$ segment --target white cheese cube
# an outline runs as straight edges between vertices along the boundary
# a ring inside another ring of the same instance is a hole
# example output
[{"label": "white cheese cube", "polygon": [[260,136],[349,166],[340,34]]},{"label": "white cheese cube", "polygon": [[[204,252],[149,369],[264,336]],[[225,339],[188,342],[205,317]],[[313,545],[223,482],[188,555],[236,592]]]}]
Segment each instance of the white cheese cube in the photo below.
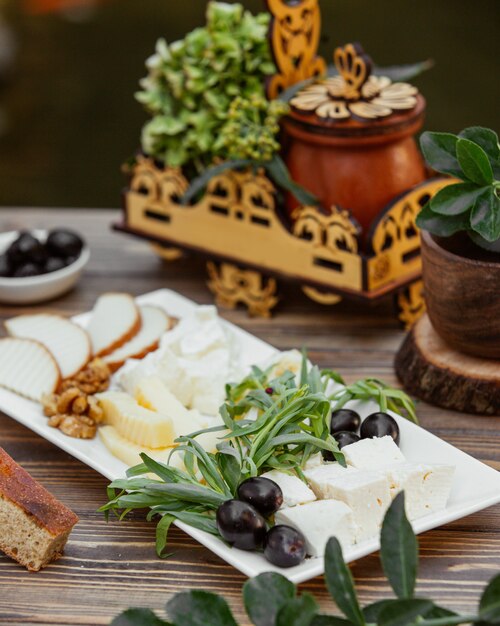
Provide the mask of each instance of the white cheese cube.
[{"label": "white cheese cube", "polygon": [[307,461],[304,467],[304,471],[310,470],[314,468],[322,466],[324,463],[322,456],[323,455],[319,452],[320,453],[313,454]]},{"label": "white cheese cube", "polygon": [[352,469],[346,469],[342,472],[339,468],[335,475],[331,475],[324,484],[323,497],[342,501],[351,508],[356,529],[355,536],[358,542],[378,535],[384,515],[391,501],[388,478],[382,472],[377,472]]},{"label": "white cheese cube", "polygon": [[316,497],[314,493],[301,479],[296,476],[275,470],[272,470],[263,474],[261,476],[272,480],[279,485],[283,493],[283,502],[282,507],[293,507],[299,504],[307,503],[316,500]]},{"label": "white cheese cube", "polygon": [[407,461],[397,445],[391,437],[387,435],[388,436],[363,439],[343,447],[342,452],[348,465],[350,465],[358,469],[377,469],[390,464],[401,463]]},{"label": "white cheese cube", "polygon": [[455,467],[446,465],[432,465],[405,463],[388,467],[385,471],[389,479],[391,494],[394,498],[401,490],[405,490],[405,506],[408,519],[413,520],[445,508],[451,489]]},{"label": "white cheese cube", "polygon": [[331,480],[357,471],[359,471],[351,467],[343,468],[339,463],[330,463],[304,470],[304,474],[308,481],[317,498],[322,499],[327,499],[332,497],[329,494],[329,487]]},{"label": "white cheese cube", "polygon": [[327,541],[331,536],[336,536],[344,550],[354,543],[355,539],[352,511],[345,503],[333,500],[317,500],[317,501],[289,508],[281,509],[275,515],[276,524],[284,524],[299,530],[305,536],[307,553],[312,556],[323,556]]}]

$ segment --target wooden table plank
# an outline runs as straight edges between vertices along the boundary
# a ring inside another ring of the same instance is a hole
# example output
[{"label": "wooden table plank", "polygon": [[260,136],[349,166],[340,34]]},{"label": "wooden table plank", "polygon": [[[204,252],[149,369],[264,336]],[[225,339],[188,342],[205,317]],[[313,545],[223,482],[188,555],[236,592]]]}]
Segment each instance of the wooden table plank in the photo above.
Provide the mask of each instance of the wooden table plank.
[{"label": "wooden table plank", "polygon": [[[171,534],[172,557],[164,562],[154,556],[154,527],[136,513],[126,522],[106,522],[96,510],[105,500],[106,479],[5,415],[0,415],[0,444],[60,499],[75,510],[81,519],[70,538],[65,557],[37,574],[29,573],[4,556],[0,556],[0,624],[109,624],[111,618],[129,605],[148,606],[161,612],[167,598],[178,590],[197,587],[223,593],[242,624],[246,623],[240,593],[245,577],[176,528]],[[118,211],[17,209],[0,209],[0,229],[66,226],[80,231],[89,242],[93,254],[83,278],[75,291],[53,302],[32,308],[74,314],[89,309],[99,293],[110,290],[126,290],[136,295],[167,286],[203,304],[213,301],[205,283],[204,262],[193,256],[168,265],[151,254],[147,244],[109,231],[108,224],[119,216]],[[273,320],[250,319],[243,310],[222,311],[222,316],[281,349],[307,345],[315,362],[338,369],[349,381],[371,374],[396,385],[392,359],[403,337],[387,303],[370,310],[345,301],[334,307],[324,307],[307,300],[296,287],[284,287],[284,300]],[[484,582],[500,570],[500,506],[496,506],[422,535],[418,592],[456,610],[473,611]],[[500,470],[500,419],[463,415],[418,403],[421,424],[446,441]],[[352,568],[363,604],[388,596],[389,592],[376,554],[357,561]],[[315,594],[323,608],[333,610],[321,576],[299,587]],[[3,319],[27,310],[22,307],[1,306],[0,315]]]}]

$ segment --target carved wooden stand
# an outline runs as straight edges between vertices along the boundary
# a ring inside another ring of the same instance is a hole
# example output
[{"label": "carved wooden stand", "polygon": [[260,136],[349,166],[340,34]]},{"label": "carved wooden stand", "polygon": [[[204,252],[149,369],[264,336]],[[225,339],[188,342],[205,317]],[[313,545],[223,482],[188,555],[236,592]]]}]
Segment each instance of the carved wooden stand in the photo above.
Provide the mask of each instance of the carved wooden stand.
[{"label": "carved wooden stand", "polygon": [[[393,293],[399,308],[399,317],[405,325],[410,326],[423,310],[421,283],[420,240],[414,221],[423,204],[451,180],[442,178],[431,179],[409,190],[386,206],[362,241],[360,227],[348,211],[332,206],[327,210],[316,206],[298,206],[290,216],[278,201],[279,191],[262,171],[226,171],[210,179],[203,196],[194,205],[183,205],[180,201],[190,183],[179,169],[162,167],[146,156],[139,156],[131,172],[129,185],[124,195],[124,220],[115,229],[150,240],[158,254],[169,261],[178,259],[184,249],[207,257],[208,284],[220,305],[233,308],[239,303],[244,304],[251,315],[269,316],[278,302],[277,279],[288,279],[298,282],[307,296],[318,303],[333,305],[346,296],[369,304]],[[278,72],[268,83],[268,94],[272,98],[288,86],[325,71],[325,61],[316,55],[321,23],[317,0],[302,0],[292,3],[281,0],[266,0],[272,15],[270,37]]]}]

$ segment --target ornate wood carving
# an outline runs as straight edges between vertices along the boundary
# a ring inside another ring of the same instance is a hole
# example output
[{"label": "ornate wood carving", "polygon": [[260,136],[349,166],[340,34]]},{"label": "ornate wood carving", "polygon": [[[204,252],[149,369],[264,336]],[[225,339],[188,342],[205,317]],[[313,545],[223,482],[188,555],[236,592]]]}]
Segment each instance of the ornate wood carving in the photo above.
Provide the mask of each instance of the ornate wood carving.
[{"label": "ornate wood carving", "polygon": [[250,316],[270,317],[272,309],[277,305],[279,299],[276,295],[277,289],[276,280],[272,278],[266,279],[258,272],[250,270],[243,270],[232,264],[223,263],[218,266],[213,262],[207,262],[207,269],[209,276],[208,287],[215,294],[217,305],[233,309],[240,303],[246,306]]},{"label": "ornate wood carving", "polygon": [[269,99],[275,98],[284,90],[290,86],[313,76],[318,76],[326,73],[326,64],[323,58],[317,56],[318,45],[321,32],[321,18],[318,0],[266,0],[267,6],[272,15],[270,30],[271,48],[278,72],[268,82],[267,90]]},{"label": "ornate wood carving", "polygon": [[410,330],[414,324],[418,321],[425,311],[425,301],[423,289],[423,281],[418,280],[408,286],[397,294],[398,317],[406,330]]}]

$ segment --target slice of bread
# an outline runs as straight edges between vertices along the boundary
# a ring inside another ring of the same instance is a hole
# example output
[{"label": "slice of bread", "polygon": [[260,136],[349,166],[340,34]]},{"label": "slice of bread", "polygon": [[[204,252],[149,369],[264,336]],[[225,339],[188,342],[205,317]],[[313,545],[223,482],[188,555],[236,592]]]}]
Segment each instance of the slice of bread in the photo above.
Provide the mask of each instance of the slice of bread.
[{"label": "slice of bread", "polygon": [[49,314],[34,314],[17,316],[6,321],[5,326],[9,335],[21,338],[34,339],[45,345],[54,357],[58,365],[63,379],[72,377],[85,366],[91,357],[91,349],[90,340],[85,330],[76,324],[61,316]]},{"label": "slice of bread", "polygon": [[31,339],[26,339],[7,337],[0,339],[0,385],[31,400],[40,401],[43,395],[55,392],[61,379],[60,372],[56,361],[51,353],[44,345]]},{"label": "slice of bread", "polygon": [[131,358],[140,359],[150,352],[156,350],[163,333],[172,327],[173,322],[162,308],[154,306],[145,305],[140,307],[141,321],[142,322],[140,331],[129,341],[113,352],[103,357],[103,359],[111,370],[115,371],[123,365],[127,359]]},{"label": "slice of bread", "polygon": [[31,571],[37,571],[62,555],[68,537],[74,525],[78,522],[78,518],[70,509],[60,502],[36,481],[0,447],[0,549]]},{"label": "slice of bread", "polygon": [[125,293],[110,292],[101,295],[96,301],[87,330],[91,341],[94,356],[103,356],[111,353],[134,337],[139,331],[141,327],[141,318],[139,309],[133,297],[129,294]]}]

